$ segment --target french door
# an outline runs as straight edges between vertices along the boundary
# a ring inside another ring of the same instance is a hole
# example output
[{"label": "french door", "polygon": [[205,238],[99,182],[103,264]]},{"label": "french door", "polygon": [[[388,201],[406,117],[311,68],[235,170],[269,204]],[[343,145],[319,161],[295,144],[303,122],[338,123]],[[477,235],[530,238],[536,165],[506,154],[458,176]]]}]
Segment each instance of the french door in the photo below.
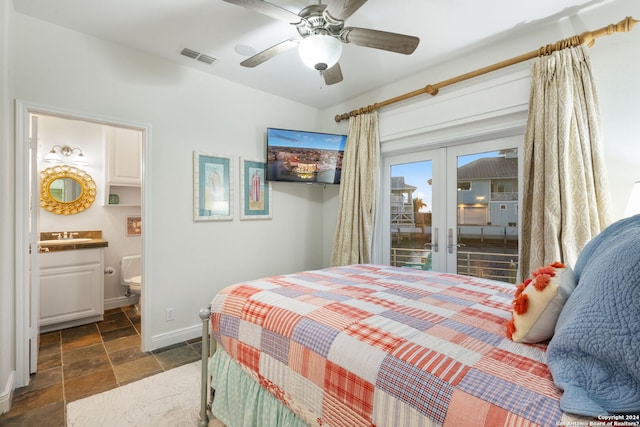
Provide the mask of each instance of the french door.
[{"label": "french door", "polygon": [[488,278],[515,283],[518,262],[519,206],[521,190],[521,170],[522,136],[517,136],[470,144],[419,151],[408,154],[390,155],[383,158],[381,220],[377,229],[379,244],[375,247],[382,251],[382,261],[386,264]]}]

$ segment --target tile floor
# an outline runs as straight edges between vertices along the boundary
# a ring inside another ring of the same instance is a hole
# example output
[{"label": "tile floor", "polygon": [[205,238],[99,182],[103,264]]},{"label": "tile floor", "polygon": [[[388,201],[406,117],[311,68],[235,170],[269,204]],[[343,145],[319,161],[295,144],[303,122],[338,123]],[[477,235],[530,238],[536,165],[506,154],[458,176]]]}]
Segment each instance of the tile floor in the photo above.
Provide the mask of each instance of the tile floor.
[{"label": "tile floor", "polygon": [[11,411],[0,416],[0,426],[22,426],[27,427],[45,425],[49,427],[66,426],[66,403],[109,390],[169,369],[198,360],[201,353],[201,342],[200,338],[149,352],[141,352],[140,347],[140,316],[132,306],[105,311],[103,321],[86,325],[40,334],[38,372],[32,376],[28,386],[17,389],[14,394]]}]

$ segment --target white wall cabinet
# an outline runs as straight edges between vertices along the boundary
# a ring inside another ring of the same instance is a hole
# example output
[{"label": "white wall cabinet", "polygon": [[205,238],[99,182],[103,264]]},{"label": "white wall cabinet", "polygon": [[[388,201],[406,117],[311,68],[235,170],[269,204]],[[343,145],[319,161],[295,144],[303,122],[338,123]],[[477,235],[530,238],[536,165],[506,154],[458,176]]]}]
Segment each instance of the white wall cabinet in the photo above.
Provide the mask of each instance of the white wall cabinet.
[{"label": "white wall cabinet", "polygon": [[43,332],[95,322],[103,319],[104,309],[104,276],[103,249],[99,248],[83,249],[59,251],[39,254],[40,272],[40,330]]},{"label": "white wall cabinet", "polygon": [[[106,184],[104,206],[141,206],[142,160],[142,132],[138,130],[108,127],[105,131],[105,153],[106,165],[105,170],[106,174],[105,179]],[[112,196],[110,201],[110,195],[116,195],[118,200],[115,204]]]}]

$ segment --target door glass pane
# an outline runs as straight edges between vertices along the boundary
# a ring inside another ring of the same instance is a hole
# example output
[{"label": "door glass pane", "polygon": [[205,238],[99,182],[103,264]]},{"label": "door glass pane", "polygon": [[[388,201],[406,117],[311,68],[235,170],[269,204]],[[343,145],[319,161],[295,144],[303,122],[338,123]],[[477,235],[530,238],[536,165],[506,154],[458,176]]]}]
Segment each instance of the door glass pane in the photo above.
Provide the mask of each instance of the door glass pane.
[{"label": "door glass pane", "polygon": [[518,260],[518,153],[516,148],[498,151],[458,156],[457,163],[457,273],[467,275],[515,283]]},{"label": "door glass pane", "polygon": [[422,161],[410,163],[391,165],[390,223],[391,245],[390,264],[396,266],[403,266],[431,270],[432,214],[432,161]]}]

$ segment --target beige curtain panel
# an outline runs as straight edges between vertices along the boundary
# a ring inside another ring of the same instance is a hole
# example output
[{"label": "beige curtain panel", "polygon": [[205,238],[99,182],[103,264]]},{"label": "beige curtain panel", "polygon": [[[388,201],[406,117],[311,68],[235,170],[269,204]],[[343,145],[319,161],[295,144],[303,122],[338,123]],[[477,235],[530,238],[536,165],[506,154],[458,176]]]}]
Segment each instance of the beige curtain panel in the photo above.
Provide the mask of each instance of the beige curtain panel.
[{"label": "beige curtain panel", "polygon": [[531,67],[532,84],[528,122],[525,137],[523,176],[524,188],[522,212],[522,239],[519,276],[522,281],[536,268],[558,260],[573,267],[580,252],[586,243],[610,223],[610,199],[602,149],[600,112],[591,69],[588,48],[582,45],[561,50],[535,60]]},{"label": "beige curtain panel", "polygon": [[337,224],[331,261],[332,266],[336,266],[371,262],[371,257],[376,205],[376,195],[378,191],[379,146],[378,127],[378,112],[373,112],[350,118],[347,145],[344,153],[341,182],[339,196],[340,201]]}]

